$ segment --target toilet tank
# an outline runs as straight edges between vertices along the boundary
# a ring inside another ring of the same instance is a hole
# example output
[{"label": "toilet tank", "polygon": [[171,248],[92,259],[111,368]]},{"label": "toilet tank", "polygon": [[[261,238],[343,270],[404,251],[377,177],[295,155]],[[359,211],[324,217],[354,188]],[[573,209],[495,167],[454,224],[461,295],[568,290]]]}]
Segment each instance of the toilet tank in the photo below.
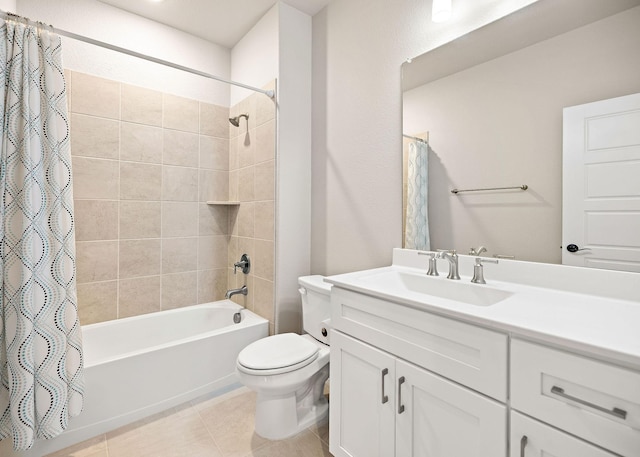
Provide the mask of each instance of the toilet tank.
[{"label": "toilet tank", "polygon": [[331,284],[323,282],[325,276],[317,275],[300,277],[298,280],[302,303],[303,327],[305,331],[319,341],[329,345],[329,337],[330,301]]}]

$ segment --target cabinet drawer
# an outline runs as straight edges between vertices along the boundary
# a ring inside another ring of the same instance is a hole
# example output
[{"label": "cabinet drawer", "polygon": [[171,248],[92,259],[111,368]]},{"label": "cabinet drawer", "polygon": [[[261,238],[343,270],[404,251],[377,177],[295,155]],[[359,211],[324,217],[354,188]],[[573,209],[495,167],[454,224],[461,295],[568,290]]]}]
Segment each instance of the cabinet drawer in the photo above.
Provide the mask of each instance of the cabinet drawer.
[{"label": "cabinet drawer", "polygon": [[615,457],[613,454],[537,421],[524,416],[515,412],[511,412],[511,421],[510,457],[545,457],[549,456],[560,457]]},{"label": "cabinet drawer", "polygon": [[542,346],[514,339],[511,345],[511,407],[626,457],[640,456],[640,373],[598,361]]},{"label": "cabinet drawer", "polygon": [[331,321],[334,328],[378,347],[395,355],[498,400],[506,402],[507,382],[507,336],[502,334],[435,315],[425,311],[375,298],[334,287],[331,296],[332,304]]}]

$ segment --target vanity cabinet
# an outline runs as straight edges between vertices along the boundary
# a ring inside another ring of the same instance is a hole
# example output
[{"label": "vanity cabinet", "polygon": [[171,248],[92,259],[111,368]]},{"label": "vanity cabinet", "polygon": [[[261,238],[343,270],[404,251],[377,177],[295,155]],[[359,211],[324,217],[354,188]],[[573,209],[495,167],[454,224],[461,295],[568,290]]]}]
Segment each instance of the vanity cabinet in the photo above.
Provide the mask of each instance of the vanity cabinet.
[{"label": "vanity cabinet", "polygon": [[497,457],[506,456],[506,429],[507,349],[508,343],[506,335],[431,314],[423,310],[333,287],[332,292],[332,316],[330,440],[330,449],[335,457],[452,457],[474,455]]},{"label": "vanity cabinet", "polygon": [[394,384],[396,378],[394,358],[390,355],[371,346],[362,343],[333,330],[331,336],[330,374],[331,380],[330,417],[330,431],[331,451],[334,457],[384,457],[393,456],[395,452],[395,406],[396,402]]},{"label": "vanity cabinet", "polygon": [[616,457],[614,454],[592,445],[570,435],[516,412],[512,411],[510,417],[510,457]]},{"label": "vanity cabinet", "polygon": [[447,457],[479,455],[497,457],[506,456],[506,427],[507,415],[505,406],[497,402],[458,385],[417,366],[400,360],[396,360],[396,391],[397,395],[396,416],[396,457]]},{"label": "vanity cabinet", "polygon": [[417,307],[412,307],[334,287],[331,294],[331,322],[332,328],[376,347],[503,403],[507,401],[507,384],[508,336],[504,334],[433,314]]},{"label": "vanity cabinet", "polygon": [[332,335],[331,366],[332,378],[330,434],[332,454],[336,457],[447,457],[477,455],[497,457],[506,456],[506,406],[447,380],[426,370],[342,333],[334,331]]},{"label": "vanity cabinet", "polygon": [[604,457],[640,457],[640,371],[574,353],[560,343],[546,345],[533,342],[510,329],[501,332],[435,314],[419,307],[334,286],[331,293],[332,307],[330,450],[335,457],[507,457]]},{"label": "vanity cabinet", "polygon": [[621,367],[549,347],[513,338],[511,344],[511,404],[512,408],[622,456],[635,457],[640,456],[640,373]]}]

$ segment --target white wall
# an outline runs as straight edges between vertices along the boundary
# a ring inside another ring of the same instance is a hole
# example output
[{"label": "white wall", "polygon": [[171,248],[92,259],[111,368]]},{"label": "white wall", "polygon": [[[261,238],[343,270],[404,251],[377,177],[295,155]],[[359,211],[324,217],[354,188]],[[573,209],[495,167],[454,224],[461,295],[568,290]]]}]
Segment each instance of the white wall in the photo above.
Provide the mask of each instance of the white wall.
[{"label": "white wall", "polygon": [[[425,85],[404,94],[404,130],[409,133],[429,130],[432,153],[430,157],[429,215],[431,220],[432,249],[454,248],[465,253],[472,246],[485,245],[492,254],[514,255],[517,259],[553,263],[561,262],[562,182],[562,111],[564,107],[640,92],[640,59],[635,58],[640,47],[640,6]],[[528,184],[528,191],[452,195],[449,189],[510,186]]]},{"label": "white wall", "polygon": [[312,68],[311,64],[312,34],[312,21],[311,17],[284,3],[280,3],[278,105],[277,194],[276,223],[276,332],[300,331],[301,321],[300,297],[298,290],[297,277],[309,274],[311,249],[311,121]]},{"label": "white wall", "polygon": [[[205,72],[228,79],[230,75],[230,50],[153,21],[148,20],[95,0],[17,0],[18,14],[53,25],[58,28]],[[63,60],[65,67],[74,70],[203,101],[229,107],[229,89],[228,85],[148,62],[71,39],[64,38],[63,43]]]},{"label": "white wall", "polygon": [[[279,19],[279,5],[275,4],[258,22],[231,50],[231,79],[251,86],[260,88],[274,79],[278,77],[279,43],[278,37]],[[234,106],[253,92],[232,85],[230,106]]]},{"label": "white wall", "polygon": [[331,274],[391,264],[392,248],[401,246],[402,213],[401,178],[401,63],[409,57],[415,56],[531,3],[531,0],[459,0],[454,2],[455,11],[453,20],[442,25],[430,22],[430,3],[423,0],[394,0],[373,2],[366,0],[334,0],[313,18],[313,101],[312,220],[312,273]]},{"label": "white wall", "polygon": [[10,12],[15,13],[17,8],[16,7],[16,0],[0,0],[0,9],[6,12]]}]

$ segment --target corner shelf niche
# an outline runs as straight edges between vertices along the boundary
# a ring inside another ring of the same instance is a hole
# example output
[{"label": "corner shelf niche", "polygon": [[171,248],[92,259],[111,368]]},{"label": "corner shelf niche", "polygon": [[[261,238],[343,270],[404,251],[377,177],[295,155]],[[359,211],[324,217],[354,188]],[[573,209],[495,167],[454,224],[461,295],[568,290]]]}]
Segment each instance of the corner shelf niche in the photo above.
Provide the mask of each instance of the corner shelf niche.
[{"label": "corner shelf niche", "polygon": [[227,206],[239,206],[241,202],[237,201],[206,201],[206,204],[210,205]]}]

